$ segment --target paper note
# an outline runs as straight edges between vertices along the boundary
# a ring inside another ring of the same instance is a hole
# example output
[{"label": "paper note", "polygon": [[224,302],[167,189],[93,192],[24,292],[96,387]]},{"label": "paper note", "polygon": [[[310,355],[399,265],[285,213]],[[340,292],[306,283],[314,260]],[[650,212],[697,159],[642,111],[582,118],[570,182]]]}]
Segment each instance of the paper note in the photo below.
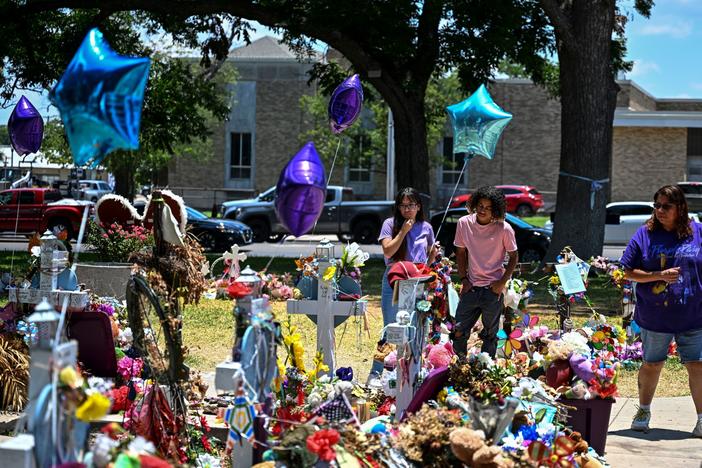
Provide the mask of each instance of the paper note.
[{"label": "paper note", "polygon": [[563,289],[565,294],[573,294],[586,291],[584,283],[577,264],[573,262],[565,264],[557,264],[555,267]]}]

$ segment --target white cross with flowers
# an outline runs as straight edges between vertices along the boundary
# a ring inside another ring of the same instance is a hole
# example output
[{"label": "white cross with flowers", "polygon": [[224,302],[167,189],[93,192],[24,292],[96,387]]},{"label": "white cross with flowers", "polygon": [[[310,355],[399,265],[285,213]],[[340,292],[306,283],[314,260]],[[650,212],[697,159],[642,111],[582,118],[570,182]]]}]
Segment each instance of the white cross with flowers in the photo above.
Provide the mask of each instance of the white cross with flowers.
[{"label": "white cross with flowers", "polygon": [[230,278],[236,278],[239,276],[240,268],[239,262],[244,262],[247,258],[246,253],[240,252],[240,248],[237,243],[231,246],[230,251],[226,252],[222,255],[224,262],[230,261],[231,263],[229,274]]},{"label": "white cross with flowers", "polygon": [[[301,300],[291,299],[287,301],[287,314],[300,314],[316,317],[317,324],[317,350],[323,353],[324,364],[328,366],[331,376],[335,371],[336,367],[335,360],[335,317],[364,316],[367,309],[367,304],[366,300],[346,301],[340,301],[336,300],[335,278],[337,273],[336,268],[341,268],[344,261],[349,262],[344,266],[362,266],[368,255],[359,249],[358,245],[354,243],[356,247],[349,252],[349,248],[345,249],[341,262],[336,262],[332,259],[320,259],[319,264],[318,292],[316,300],[305,299]],[[362,259],[361,263],[357,262]]]}]

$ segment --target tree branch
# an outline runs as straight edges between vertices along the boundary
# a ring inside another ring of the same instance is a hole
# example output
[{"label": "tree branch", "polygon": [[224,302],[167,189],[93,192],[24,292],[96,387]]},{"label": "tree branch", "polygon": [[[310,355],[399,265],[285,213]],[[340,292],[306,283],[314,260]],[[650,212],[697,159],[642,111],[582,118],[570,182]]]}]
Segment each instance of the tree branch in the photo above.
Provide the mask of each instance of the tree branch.
[{"label": "tree branch", "polygon": [[572,52],[577,50],[577,40],[574,34],[571,23],[569,19],[557,2],[557,0],[539,0],[542,7],[548,16],[557,35],[561,40],[564,46]]}]

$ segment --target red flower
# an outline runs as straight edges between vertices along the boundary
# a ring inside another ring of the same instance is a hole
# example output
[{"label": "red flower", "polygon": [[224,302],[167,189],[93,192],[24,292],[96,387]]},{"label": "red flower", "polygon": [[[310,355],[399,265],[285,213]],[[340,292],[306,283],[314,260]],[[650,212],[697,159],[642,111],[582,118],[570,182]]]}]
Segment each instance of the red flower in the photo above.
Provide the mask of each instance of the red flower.
[{"label": "red flower", "polygon": [[206,417],[203,415],[200,416],[200,421],[201,427],[202,427],[204,432],[206,433],[210,432],[211,429],[207,422]]},{"label": "red flower", "polygon": [[125,385],[118,388],[110,390],[109,396],[113,402],[111,410],[112,413],[118,413],[116,412],[127,410],[129,407],[131,402],[128,399],[129,387]]},{"label": "red flower", "polygon": [[318,455],[321,460],[329,462],[335,459],[336,455],[333,446],[339,442],[340,438],[338,431],[331,429],[324,429],[317,432],[307,438],[306,444],[309,451]]},{"label": "red flower", "polygon": [[142,468],[172,468],[172,465],[164,460],[152,455],[144,454],[139,455],[139,461]]},{"label": "red flower", "polygon": [[210,452],[212,451],[212,447],[209,441],[205,435],[202,435],[201,437],[201,441],[204,449],[208,452]]},{"label": "red flower", "polygon": [[239,299],[251,294],[252,290],[246,286],[242,283],[232,282],[229,286],[227,290],[230,298],[235,299]]},{"label": "red flower", "polygon": [[394,403],[396,401],[392,398],[390,397],[389,396],[377,410],[379,415],[389,415],[390,413],[391,407]]}]

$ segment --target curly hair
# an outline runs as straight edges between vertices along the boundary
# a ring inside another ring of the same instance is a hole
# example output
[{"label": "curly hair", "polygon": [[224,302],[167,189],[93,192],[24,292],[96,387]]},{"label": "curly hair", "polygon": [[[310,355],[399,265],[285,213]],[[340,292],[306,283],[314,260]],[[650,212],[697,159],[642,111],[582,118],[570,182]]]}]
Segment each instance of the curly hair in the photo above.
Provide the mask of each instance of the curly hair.
[{"label": "curly hair", "polygon": [[[688,214],[688,205],[684,193],[680,187],[676,185],[667,185],[658,189],[654,195],[653,200],[655,204],[660,196],[665,196],[667,200],[678,208],[678,217],[676,221],[675,229],[679,239],[687,238],[692,235],[691,221]],[[657,218],[654,211],[651,216],[645,223],[649,232],[664,228]]]},{"label": "curly hair", "polygon": [[493,186],[482,186],[473,192],[471,196],[468,208],[471,213],[475,213],[477,209],[478,204],[481,199],[489,200],[492,205],[492,217],[496,220],[501,220],[505,218],[506,208],[506,203],[504,193]]}]

